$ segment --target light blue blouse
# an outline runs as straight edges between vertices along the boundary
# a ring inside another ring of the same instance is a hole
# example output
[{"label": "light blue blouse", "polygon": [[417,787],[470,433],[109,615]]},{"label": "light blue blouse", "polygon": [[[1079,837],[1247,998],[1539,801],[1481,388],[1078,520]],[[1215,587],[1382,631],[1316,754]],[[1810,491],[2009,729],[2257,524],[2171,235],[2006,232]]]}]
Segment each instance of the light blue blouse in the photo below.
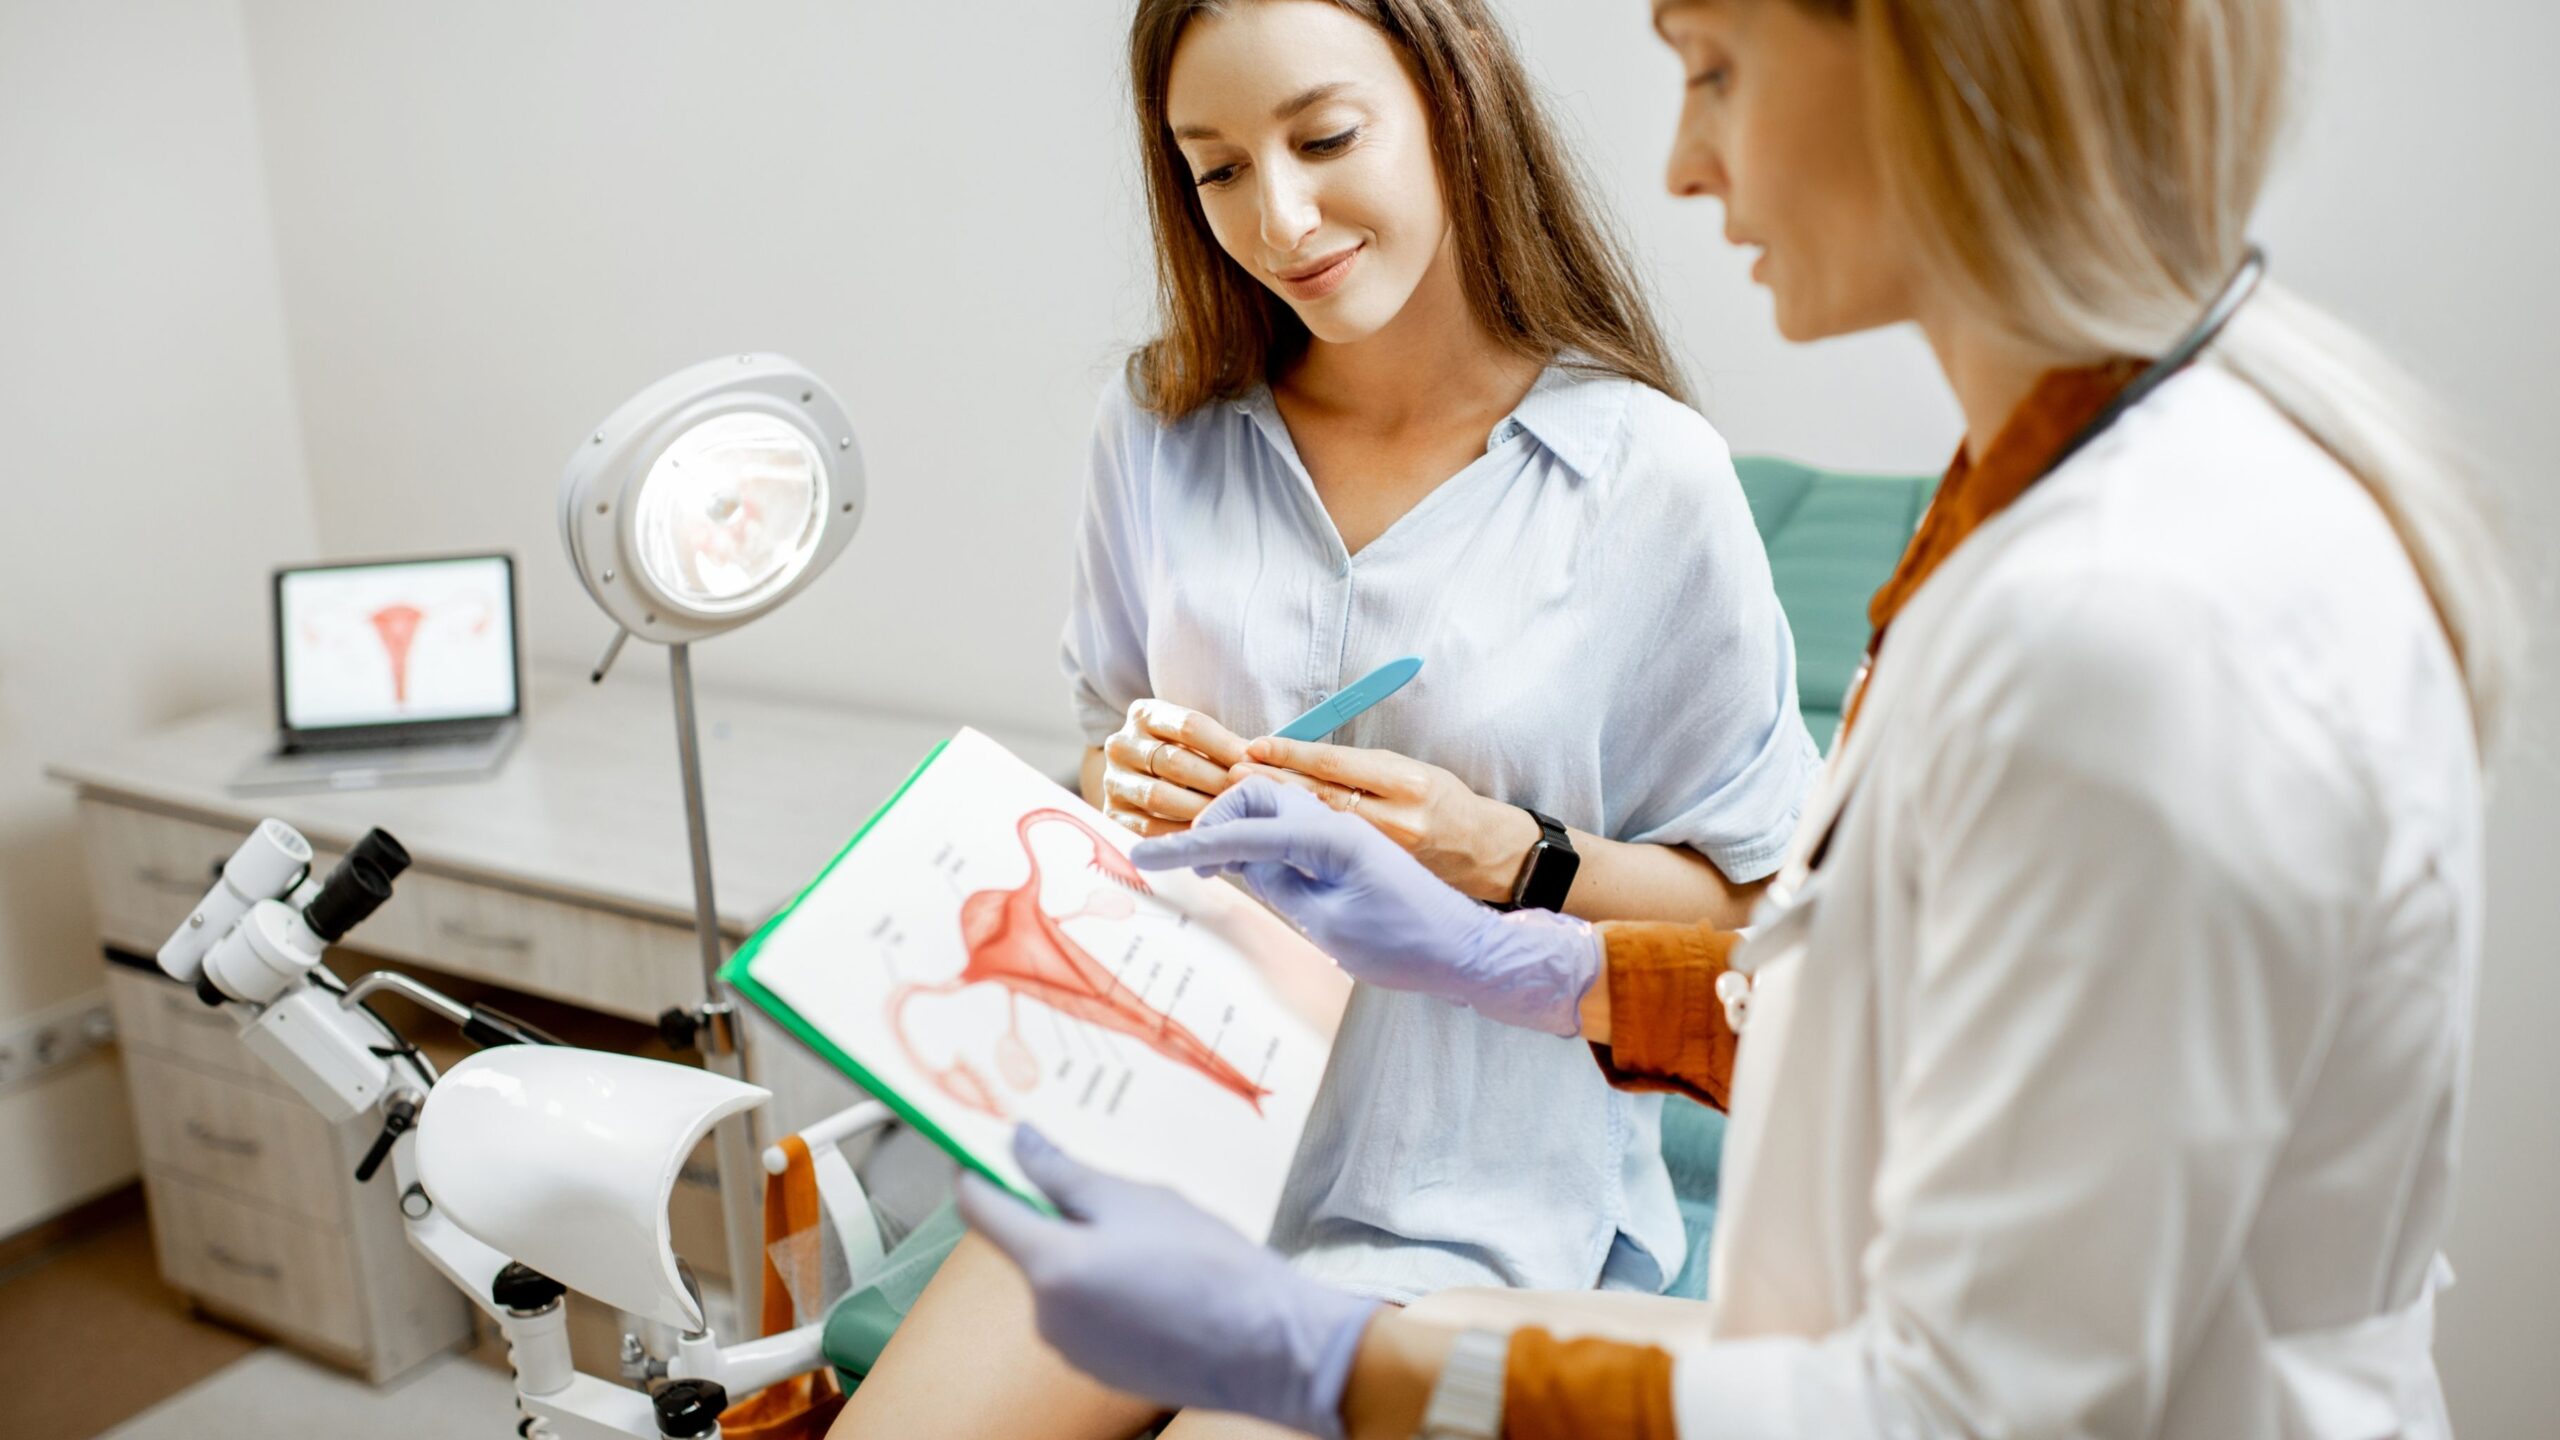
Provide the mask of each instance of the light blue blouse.
[{"label": "light blue blouse", "polygon": [[[1413,684],[1332,737],[1339,744],[1390,749],[1447,768],[1478,794],[1533,807],[1592,834],[1693,847],[1738,882],[1775,869],[1820,762],[1796,706],[1793,643],[1725,443],[1700,414],[1645,386],[1558,367],[1549,369],[1476,458],[1355,556],[1345,551],[1266,389],[1164,425],[1115,381],[1101,399],[1063,660],[1086,736],[1098,745],[1141,697],[1200,709],[1244,736],[1264,734],[1384,661],[1412,653],[1427,663]],[[1458,1285],[1661,1290],[1681,1268],[1685,1235],[1660,1154],[1660,1100],[1611,1090],[1583,1043],[1502,1026],[1433,998],[1361,987],[1355,993],[1282,1203],[1272,1243],[1320,1277],[1397,1302]]]}]

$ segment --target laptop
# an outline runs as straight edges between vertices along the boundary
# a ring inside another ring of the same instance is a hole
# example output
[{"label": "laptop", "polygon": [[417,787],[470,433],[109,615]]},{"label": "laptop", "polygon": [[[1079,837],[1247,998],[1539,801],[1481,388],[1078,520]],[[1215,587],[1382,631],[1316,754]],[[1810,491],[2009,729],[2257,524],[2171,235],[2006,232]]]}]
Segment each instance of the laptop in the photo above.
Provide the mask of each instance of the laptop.
[{"label": "laptop", "polygon": [[283,568],[274,573],[272,603],[275,691],[280,736],[273,751],[251,761],[231,782],[234,793],[269,793],[477,779],[497,772],[517,738],[523,708],[516,578],[510,554],[480,554]]}]

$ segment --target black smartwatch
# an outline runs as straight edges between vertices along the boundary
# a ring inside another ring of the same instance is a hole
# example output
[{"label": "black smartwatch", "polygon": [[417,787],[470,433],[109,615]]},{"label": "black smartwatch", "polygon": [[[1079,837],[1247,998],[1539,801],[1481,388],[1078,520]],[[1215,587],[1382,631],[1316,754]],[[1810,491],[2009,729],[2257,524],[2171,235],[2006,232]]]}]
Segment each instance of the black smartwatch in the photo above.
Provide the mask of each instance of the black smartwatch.
[{"label": "black smartwatch", "polygon": [[1579,867],[1579,858],[1565,826],[1549,816],[1521,806],[1539,826],[1541,835],[1531,846],[1513,887],[1507,909],[1533,908],[1561,912]]}]

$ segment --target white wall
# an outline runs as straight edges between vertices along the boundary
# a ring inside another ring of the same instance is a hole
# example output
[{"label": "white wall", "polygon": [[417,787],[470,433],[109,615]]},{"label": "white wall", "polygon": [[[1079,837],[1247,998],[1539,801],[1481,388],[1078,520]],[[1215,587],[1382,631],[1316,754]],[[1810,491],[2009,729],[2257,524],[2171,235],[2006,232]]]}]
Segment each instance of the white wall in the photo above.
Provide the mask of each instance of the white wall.
[{"label": "white wall", "polygon": [[[309,4],[246,0],[322,540],[339,553],[506,544],[527,558],[530,646],[559,661],[589,661],[607,633],[560,559],[551,496],[565,454],[624,394],[681,363],[746,347],[784,350],[819,368],[854,408],[874,481],[867,529],[821,585],[786,611],[703,650],[705,679],[1056,729],[1067,723],[1053,656],[1083,444],[1098,383],[1147,326],[1151,298],[1121,59],[1127,0],[1062,0],[1038,6],[610,3]],[[1660,200],[1655,176],[1677,90],[1633,0],[1606,25],[1571,0],[1514,7],[1586,133],[1610,143],[1597,164],[1624,193],[1716,415],[1741,439],[1854,465],[1935,467],[1956,425],[1912,336],[1794,349],[1779,345],[1708,210]]]},{"label": "white wall", "polygon": [[2560,1405],[2560,1374],[2542,1340],[2560,1330],[2560,1235],[2551,1218],[2560,1195],[2560,1044],[2560,888],[2560,602],[2560,411],[2549,391],[2560,378],[2560,274],[2551,263],[2550,236],[2560,232],[2560,106],[2541,61],[2560,49],[2560,11],[2523,0],[2472,0],[2418,10],[2380,0],[2333,0],[2321,6],[2305,59],[2313,96],[2264,227],[2278,273],[2365,327],[2457,407],[2505,488],[2512,537],[2533,570],[2540,681],[2497,779],[2492,808],[2489,918],[2462,1194],[2448,1251],[2462,1279],[2444,1303],[2438,1350],[2457,1418],[2475,1436],[2551,1434]]},{"label": "white wall", "polygon": [[1058,730],[1066,720],[1053,654],[1083,436],[1116,339],[1137,334],[1147,295],[1113,75],[1117,0],[1015,6],[620,3],[296,4],[249,0],[249,26],[322,539],[342,553],[503,544],[523,556],[530,645],[539,656],[589,662],[609,632],[565,567],[552,508],[562,461],[628,392],[686,362],[752,347],[792,354],[825,374],[853,409],[874,480],[867,527],[821,584],[791,607],[700,652],[704,681],[936,709]]},{"label": "white wall", "polygon": [[[532,646],[549,659],[584,662],[605,633],[559,560],[551,493],[566,451],[626,392],[685,361],[748,347],[789,351],[827,373],[857,411],[874,476],[871,520],[835,572],[788,611],[704,649],[707,680],[1053,729],[1065,723],[1052,657],[1084,432],[1095,385],[1146,323],[1148,294],[1118,55],[1125,0],[979,5],[451,0],[437,6],[245,0],[247,44],[320,544],[331,555],[504,544],[525,557]],[[2369,327],[2459,403],[2519,492],[2514,533],[2547,562],[2560,519],[2542,464],[2560,450],[2554,273],[2540,253],[2560,225],[2560,106],[2536,69],[2560,44],[2560,18],[2527,0],[2454,0],[2419,12],[2377,0],[2314,0],[2301,143],[2262,226],[2281,276]],[[1954,438],[1954,413],[1909,335],[1786,348],[1718,237],[1715,207],[1673,205],[1656,184],[1677,83],[1635,0],[1510,0],[1517,29],[1622,210],[1715,420],[1741,445],[1852,467],[1935,469]],[[2469,1177],[2453,1250],[2467,1277],[2446,1308],[2443,1352],[2459,1415],[2474,1434],[2528,1433],[2560,1406],[2560,1372],[2525,1347],[2560,1326],[2560,1250],[2544,1219],[2560,1170],[2545,1098],[2560,1091],[2560,968],[2553,964],[2560,726],[2543,703],[2502,779]],[[196,197],[230,269],[153,307],[103,295],[88,310],[265,399],[220,407],[232,453],[259,475],[291,474],[291,439],[270,432],[293,403],[275,370],[253,163],[237,157],[237,39],[215,35],[195,68],[161,60],[224,12],[169,15],[152,33],[59,18],[45,28],[145,59],[93,78],[89,98],[37,105],[0,86],[0,104],[52,124],[69,104],[111,128],[217,89],[216,112],[138,158]],[[102,236],[42,236],[67,274],[103,276],[102,251],[155,287],[213,262],[197,250],[160,262],[105,223]],[[50,288],[51,328],[2,327],[13,373],[98,333]],[[231,672],[197,661],[143,707],[212,689]],[[9,163],[70,167],[108,142],[82,138]],[[202,633],[253,633],[246,589],[196,588],[241,613]],[[2538,599],[2546,655],[2560,660],[2560,601]],[[211,293],[240,304],[200,328],[181,324]],[[237,365],[204,365],[225,344],[253,352]],[[58,89],[62,58],[24,66]]]},{"label": "white wall", "polygon": [[[0,0],[0,494],[6,497],[9,561],[0,567],[0,1018],[36,1012],[101,984],[69,794],[40,779],[42,762],[265,686],[265,569],[314,545],[239,18],[229,4]],[[135,1162],[118,1069],[104,1056],[0,1096],[0,1234],[56,1212],[131,1176]]]}]

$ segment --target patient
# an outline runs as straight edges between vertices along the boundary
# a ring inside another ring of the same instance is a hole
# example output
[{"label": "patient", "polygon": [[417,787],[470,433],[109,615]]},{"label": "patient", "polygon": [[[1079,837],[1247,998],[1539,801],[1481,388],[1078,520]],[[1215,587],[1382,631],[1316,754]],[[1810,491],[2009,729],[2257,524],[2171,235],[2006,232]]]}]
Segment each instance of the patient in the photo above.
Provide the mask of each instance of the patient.
[{"label": "patient", "polygon": [[[1484,0],[1140,0],[1131,38],[1132,83],[1156,246],[1162,328],[1102,395],[1063,661],[1089,738],[1087,797],[1145,834],[1180,828],[1242,774],[1273,773],[1371,821],[1450,883],[1486,902],[1509,898],[1544,831],[1527,806],[1567,825],[1581,864],[1562,905],[1587,918],[1741,917],[1787,843],[1818,758],[1795,707],[1792,643],[1725,446],[1691,408],[1636,286]],[[1362,987],[1353,997],[1271,1237],[1305,1271],[1399,1304],[1459,1285],[1660,1292],[1688,1253],[1660,1150],[1659,1100],[1611,1091],[1579,1042],[1501,1026],[1439,1001]],[[1152,1406],[1097,1387],[1040,1344],[1020,1272],[974,1235],[955,1248],[846,1410],[837,1435],[1123,1437],[1157,1420]],[[1326,744],[1252,741],[1388,658],[1424,656],[1420,678]],[[1270,1433],[1259,1421],[1186,1413],[1165,1433],[1183,1440]]]}]

